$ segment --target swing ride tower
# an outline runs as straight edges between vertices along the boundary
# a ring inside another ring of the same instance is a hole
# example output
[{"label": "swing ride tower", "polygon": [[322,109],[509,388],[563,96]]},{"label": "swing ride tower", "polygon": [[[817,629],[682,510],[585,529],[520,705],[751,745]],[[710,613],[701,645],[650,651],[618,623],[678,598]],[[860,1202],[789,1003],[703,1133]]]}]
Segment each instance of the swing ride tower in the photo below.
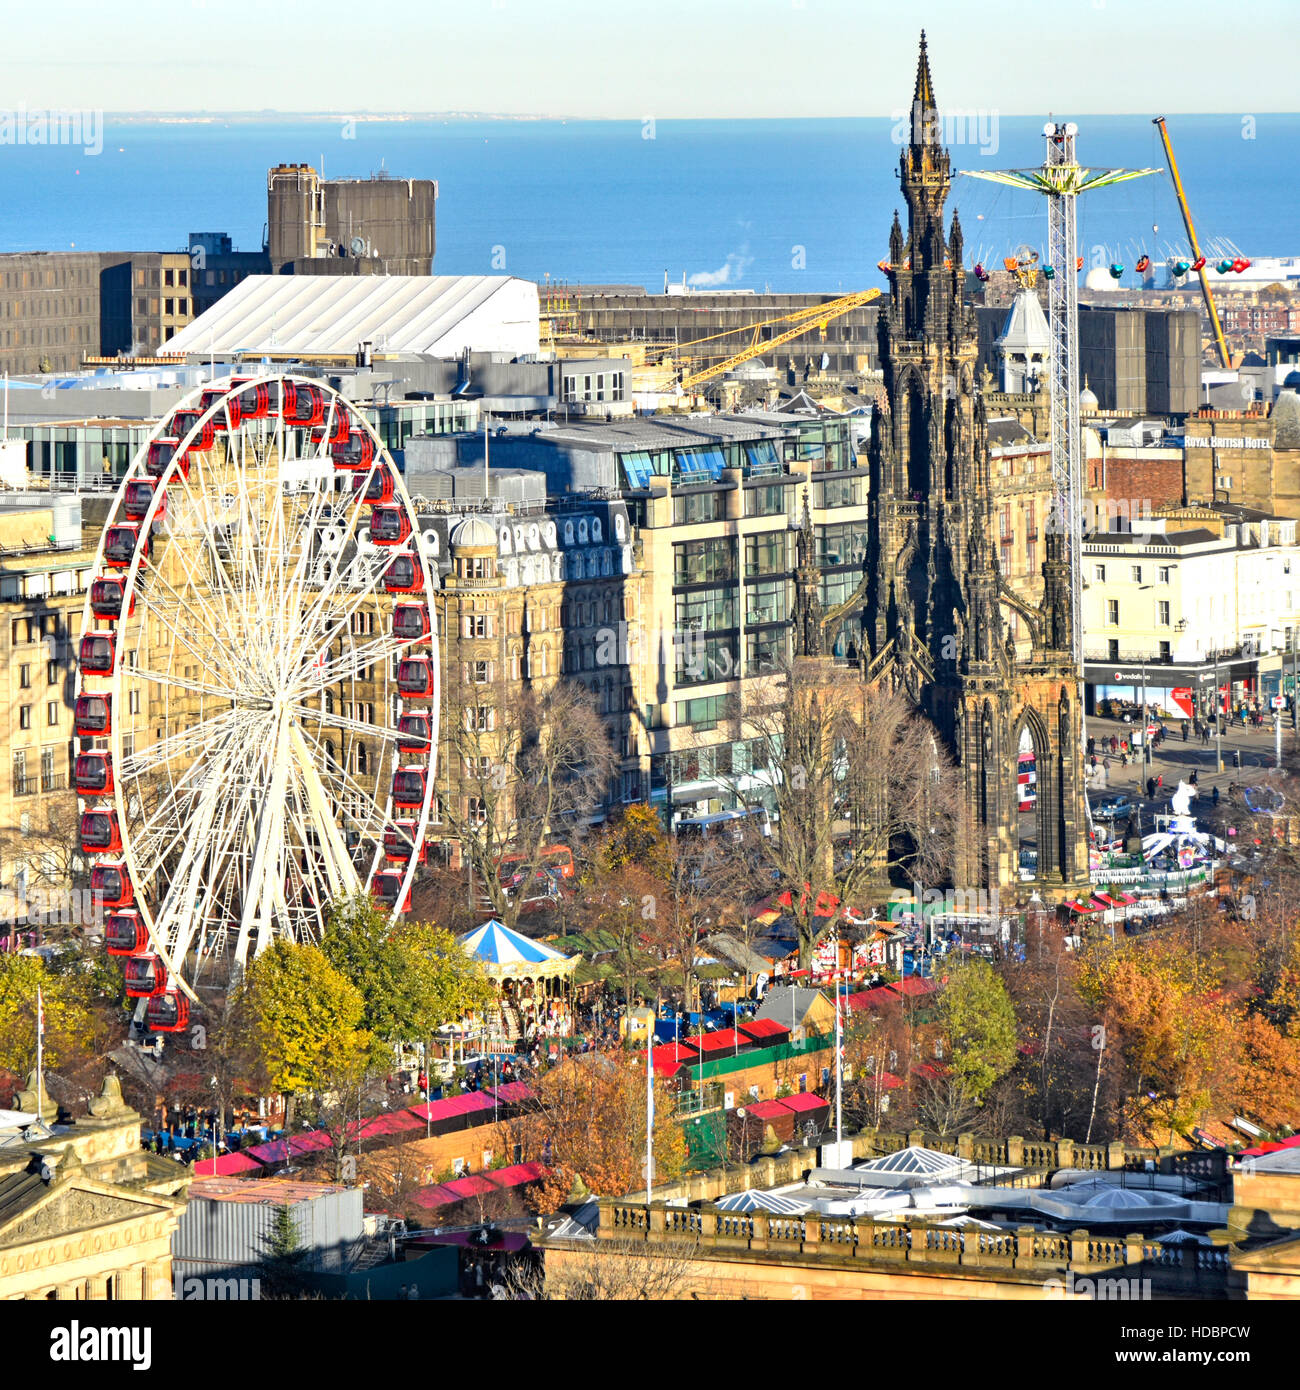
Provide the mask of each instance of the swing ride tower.
[{"label": "swing ride tower", "polygon": [[1038,170],[962,171],[966,175],[1046,195],[1048,206],[1048,256],[1043,272],[1049,286],[1051,452],[1054,496],[1050,527],[1063,539],[1073,617],[1069,641],[1076,666],[1082,670],[1082,539],[1083,505],[1082,453],[1079,426],[1077,200],[1081,193],[1156,173],[1156,169],[1088,169],[1080,166],[1075,153],[1076,124],[1049,122],[1044,128],[1046,158]]}]

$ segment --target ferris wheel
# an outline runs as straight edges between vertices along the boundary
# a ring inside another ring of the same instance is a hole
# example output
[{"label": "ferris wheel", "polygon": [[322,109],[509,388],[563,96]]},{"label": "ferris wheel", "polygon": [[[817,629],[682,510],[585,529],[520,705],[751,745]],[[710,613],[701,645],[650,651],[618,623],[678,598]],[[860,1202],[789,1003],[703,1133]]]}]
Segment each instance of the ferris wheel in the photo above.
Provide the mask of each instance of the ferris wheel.
[{"label": "ferris wheel", "polygon": [[332,899],[364,890],[395,916],[406,910],[432,804],[440,688],[433,567],[424,559],[417,515],[394,462],[372,428],[351,403],[319,381],[269,374],[233,379],[192,392],[157,426],[131,462],[104,525],[82,622],[74,722],[80,745],[73,776],[80,803],[80,850],[91,861],[91,885],[105,906],[105,948],[125,960],[126,990],[153,1031],[181,1031],[201,984],[221,986],[277,938],[319,940]]}]

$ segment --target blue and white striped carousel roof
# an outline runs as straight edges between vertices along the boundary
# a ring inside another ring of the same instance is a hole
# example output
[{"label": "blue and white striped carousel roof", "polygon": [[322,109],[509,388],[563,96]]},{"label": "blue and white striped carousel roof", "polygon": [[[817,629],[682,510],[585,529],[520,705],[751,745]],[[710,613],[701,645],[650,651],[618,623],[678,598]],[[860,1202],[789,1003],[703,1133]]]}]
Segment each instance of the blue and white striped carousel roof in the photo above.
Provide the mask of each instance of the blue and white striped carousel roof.
[{"label": "blue and white striped carousel roof", "polygon": [[540,964],[569,959],[563,953],[543,943],[529,939],[506,927],[500,921],[493,919],[460,938],[460,943],[471,955],[488,964]]}]

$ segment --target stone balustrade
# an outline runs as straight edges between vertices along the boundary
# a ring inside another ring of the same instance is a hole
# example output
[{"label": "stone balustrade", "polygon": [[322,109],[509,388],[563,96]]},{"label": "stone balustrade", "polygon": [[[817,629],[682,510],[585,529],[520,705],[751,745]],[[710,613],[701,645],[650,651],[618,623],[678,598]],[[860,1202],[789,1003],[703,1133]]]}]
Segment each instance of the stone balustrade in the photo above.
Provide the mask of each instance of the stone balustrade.
[{"label": "stone balustrade", "polygon": [[600,1198],[598,1239],[673,1245],[705,1259],[736,1251],[760,1252],[769,1256],[830,1259],[984,1270],[1030,1271],[1048,1277],[1070,1271],[1082,1275],[1141,1265],[1154,1273],[1197,1280],[1224,1278],[1229,1269],[1227,1248],[1190,1245],[1167,1247],[1141,1234],[1118,1235],[1085,1230],[1055,1233],[1027,1226],[1005,1231],[970,1230],[915,1221],[908,1224],[852,1217],[791,1216],[759,1211],[744,1213],[720,1210],[711,1202],[695,1208],[671,1207],[666,1202]]}]

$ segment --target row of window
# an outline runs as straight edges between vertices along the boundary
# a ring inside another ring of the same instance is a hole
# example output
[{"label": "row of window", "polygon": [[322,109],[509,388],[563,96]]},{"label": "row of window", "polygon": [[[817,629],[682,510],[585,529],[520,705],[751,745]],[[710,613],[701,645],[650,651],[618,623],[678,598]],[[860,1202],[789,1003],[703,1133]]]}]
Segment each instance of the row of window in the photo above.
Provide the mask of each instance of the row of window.
[{"label": "row of window", "polygon": [[[1172,577],[1172,566],[1157,566],[1155,582],[1163,584],[1170,584]],[[1107,579],[1107,564],[1097,562],[1094,566],[1094,580],[1099,583],[1105,583]],[[1132,582],[1139,584],[1143,582],[1143,566],[1136,564],[1130,566],[1130,577]],[[1290,566],[1288,561],[1285,566],[1285,571],[1289,573]]]},{"label": "row of window", "polygon": [[[1169,626],[1171,621],[1171,606],[1169,601],[1163,600],[1157,602],[1157,626]],[[1119,599],[1107,599],[1107,625],[1112,626],[1120,625]]]}]

